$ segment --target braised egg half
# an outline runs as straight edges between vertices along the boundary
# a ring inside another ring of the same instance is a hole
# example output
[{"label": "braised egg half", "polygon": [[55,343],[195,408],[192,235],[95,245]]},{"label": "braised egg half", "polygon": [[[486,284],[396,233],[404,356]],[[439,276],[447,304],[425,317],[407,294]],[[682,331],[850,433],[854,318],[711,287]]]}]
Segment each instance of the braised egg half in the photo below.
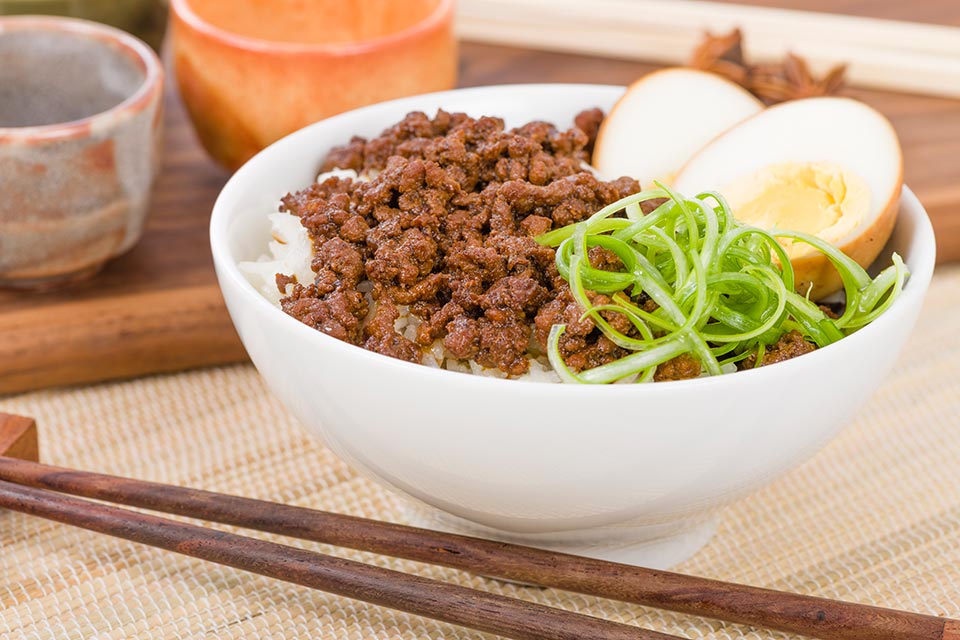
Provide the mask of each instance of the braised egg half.
[{"label": "braised egg half", "polygon": [[632,84],[607,115],[599,130],[592,158],[593,166],[604,176],[611,179],[623,176],[635,177],[647,188],[656,180],[670,182],[678,170],[698,151],[714,138],[738,123],[762,111],[764,105],[742,87],[713,73],[678,67],[651,72]]},{"label": "braised egg half", "polygon": [[[769,230],[791,230],[809,233],[833,244],[866,268],[875,260],[893,231],[902,187],[903,159],[898,137],[888,119],[862,102],[845,98],[823,97],[797,100],[773,106],[730,128],[693,155],[671,183],[680,193],[693,194],[711,189],[724,195],[738,221]],[[806,245],[784,239],[782,243],[794,267],[798,291],[817,301],[842,288],[839,275],[823,254]]]}]

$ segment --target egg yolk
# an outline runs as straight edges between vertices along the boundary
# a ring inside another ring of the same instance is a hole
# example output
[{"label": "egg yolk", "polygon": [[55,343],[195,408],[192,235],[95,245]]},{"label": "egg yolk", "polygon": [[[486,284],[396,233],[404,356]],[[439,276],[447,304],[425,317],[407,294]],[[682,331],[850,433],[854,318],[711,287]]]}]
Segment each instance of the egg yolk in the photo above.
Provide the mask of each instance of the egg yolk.
[{"label": "egg yolk", "polygon": [[[835,164],[826,162],[804,163],[791,163],[770,165],[737,179],[722,190],[739,222],[765,229],[793,230],[812,234],[835,244],[851,235],[867,216],[870,205],[870,190],[865,181],[857,175]],[[782,243],[788,255],[793,258],[814,250],[807,245],[784,239]]]}]

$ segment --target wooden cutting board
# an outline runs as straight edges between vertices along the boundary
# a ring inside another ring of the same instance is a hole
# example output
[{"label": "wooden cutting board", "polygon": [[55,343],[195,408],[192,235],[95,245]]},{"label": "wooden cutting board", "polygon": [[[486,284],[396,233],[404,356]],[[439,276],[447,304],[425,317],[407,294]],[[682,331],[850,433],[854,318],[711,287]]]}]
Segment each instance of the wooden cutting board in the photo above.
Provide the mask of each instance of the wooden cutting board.
[{"label": "wooden cutting board", "polygon": [[[144,238],[131,252],[109,264],[97,278],[65,290],[45,293],[0,292],[0,394],[40,388],[83,383],[241,361],[247,357],[233,329],[215,281],[207,236],[209,212],[228,175],[205,156],[195,139],[184,112],[171,88],[166,99],[166,152],[163,173],[155,190],[154,204]],[[937,229],[941,262],[960,258],[960,101],[862,91],[851,92],[886,113],[900,133],[906,155],[906,177],[928,209]],[[462,46],[461,84],[465,86],[521,82],[592,82],[625,84],[653,68],[647,64],[467,43]],[[955,9],[944,21],[960,22],[960,6]],[[834,3],[837,10],[855,1]],[[912,11],[922,11],[923,3],[914,3]],[[879,1],[871,6],[895,4]]]},{"label": "wooden cutting board", "polygon": [[175,94],[169,86],[165,104],[165,155],[144,237],[132,251],[113,261],[95,278],[63,290],[41,293],[0,290],[0,393],[81,383],[239,361],[247,357],[233,329],[215,280],[206,230],[212,205],[228,174],[209,161],[195,139]]}]

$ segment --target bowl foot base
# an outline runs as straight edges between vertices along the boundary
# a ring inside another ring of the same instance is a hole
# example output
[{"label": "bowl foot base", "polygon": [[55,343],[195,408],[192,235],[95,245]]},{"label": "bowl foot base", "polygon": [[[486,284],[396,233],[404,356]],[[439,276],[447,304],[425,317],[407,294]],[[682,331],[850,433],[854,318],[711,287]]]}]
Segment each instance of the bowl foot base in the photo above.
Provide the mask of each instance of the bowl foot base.
[{"label": "bowl foot base", "polygon": [[693,520],[683,520],[654,525],[626,522],[618,525],[549,533],[520,533],[491,528],[462,519],[425,505],[406,502],[404,511],[407,521],[414,526],[553,550],[566,553],[656,569],[668,569],[689,558],[703,547],[716,532],[719,516],[715,513]]}]

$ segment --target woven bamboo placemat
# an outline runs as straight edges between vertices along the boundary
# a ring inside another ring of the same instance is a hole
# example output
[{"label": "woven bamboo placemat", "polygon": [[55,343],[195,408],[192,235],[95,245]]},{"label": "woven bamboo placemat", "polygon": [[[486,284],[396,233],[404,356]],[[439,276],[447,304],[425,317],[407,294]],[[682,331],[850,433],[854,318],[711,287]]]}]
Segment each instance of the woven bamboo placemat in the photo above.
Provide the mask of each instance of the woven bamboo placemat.
[{"label": "woven bamboo placemat", "polygon": [[[718,534],[704,549],[677,569],[705,576],[960,618],[960,293],[960,267],[936,274],[922,318],[896,370],[851,425],[810,462],[726,511]],[[223,638],[294,639],[480,638],[484,635],[351,601],[13,513],[0,513],[0,639],[147,639]],[[357,475],[306,434],[267,392],[252,366],[237,366],[107,385],[0,398],[0,409],[35,416],[41,423],[43,458],[51,463],[199,487],[394,521],[405,521],[404,502]],[[509,585],[454,571],[301,543],[389,567],[694,638],[780,638],[784,636],[575,595]]]}]

